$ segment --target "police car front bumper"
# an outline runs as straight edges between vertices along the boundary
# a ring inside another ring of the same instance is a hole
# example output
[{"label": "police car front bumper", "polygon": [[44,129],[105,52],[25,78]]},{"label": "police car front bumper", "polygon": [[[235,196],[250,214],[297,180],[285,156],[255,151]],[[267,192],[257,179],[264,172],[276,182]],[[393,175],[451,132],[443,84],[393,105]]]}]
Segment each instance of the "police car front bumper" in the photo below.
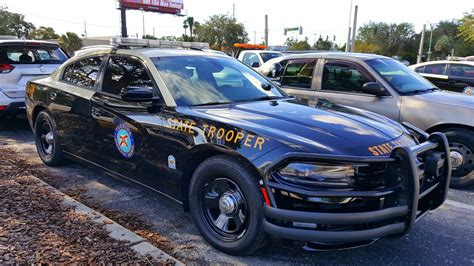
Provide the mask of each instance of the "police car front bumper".
[{"label": "police car front bumper", "polygon": [[[375,190],[362,190],[358,188],[350,191],[305,189],[280,182],[270,177],[270,169],[264,183],[270,203],[264,207],[264,230],[270,235],[285,239],[325,243],[347,243],[371,240],[390,235],[403,235],[410,231],[415,223],[431,210],[438,208],[446,199],[450,180],[451,164],[449,157],[449,147],[446,137],[438,132],[430,135],[427,141],[411,148],[401,147],[394,149],[389,158],[360,157],[345,157],[303,154],[289,154],[274,164],[271,169],[289,161],[312,160],[321,160],[360,163],[386,163],[387,167],[383,174],[386,184],[391,184]],[[356,199],[357,204],[347,204],[347,199]],[[389,179],[396,179],[398,182],[388,182]]]}]

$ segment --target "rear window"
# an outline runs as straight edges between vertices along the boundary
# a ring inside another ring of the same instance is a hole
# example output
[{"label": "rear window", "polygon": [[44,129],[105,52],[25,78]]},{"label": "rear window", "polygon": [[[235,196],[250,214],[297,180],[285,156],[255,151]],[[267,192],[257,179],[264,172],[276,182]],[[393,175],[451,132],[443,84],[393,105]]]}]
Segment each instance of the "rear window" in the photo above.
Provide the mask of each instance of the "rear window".
[{"label": "rear window", "polygon": [[8,46],[0,47],[0,63],[9,64],[61,64],[67,60],[68,58],[60,48],[52,46],[23,46],[19,45],[17,46]]}]

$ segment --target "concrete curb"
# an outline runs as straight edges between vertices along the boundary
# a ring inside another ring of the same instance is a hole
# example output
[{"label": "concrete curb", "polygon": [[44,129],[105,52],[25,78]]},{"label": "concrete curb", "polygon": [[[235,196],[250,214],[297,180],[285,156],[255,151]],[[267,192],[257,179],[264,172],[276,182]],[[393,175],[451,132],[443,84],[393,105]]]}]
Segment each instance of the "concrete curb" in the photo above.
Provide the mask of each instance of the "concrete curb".
[{"label": "concrete curb", "polygon": [[156,260],[167,264],[184,265],[184,264],[153,245],[145,239],[131,231],[120,225],[114,221],[79,202],[63,193],[42,180],[32,175],[28,176],[39,182],[41,186],[47,189],[53,193],[62,196],[64,204],[74,207],[76,212],[82,214],[86,215],[91,218],[92,221],[99,224],[104,224],[106,229],[109,233],[109,236],[114,239],[124,241],[129,241],[129,247],[140,255],[143,256],[151,256]]}]

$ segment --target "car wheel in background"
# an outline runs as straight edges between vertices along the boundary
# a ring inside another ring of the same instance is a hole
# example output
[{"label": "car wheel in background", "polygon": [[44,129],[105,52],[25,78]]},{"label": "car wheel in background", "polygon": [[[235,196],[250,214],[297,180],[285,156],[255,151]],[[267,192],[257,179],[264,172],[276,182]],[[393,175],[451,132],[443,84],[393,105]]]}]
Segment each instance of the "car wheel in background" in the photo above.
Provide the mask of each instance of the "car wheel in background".
[{"label": "car wheel in background", "polygon": [[190,184],[189,195],[190,210],[195,224],[203,237],[214,247],[226,253],[234,255],[246,255],[266,245],[267,236],[262,229],[264,200],[257,182],[257,178],[251,169],[243,163],[228,156],[215,156],[206,160],[198,166],[194,173]]},{"label": "car wheel in background", "polygon": [[453,168],[451,180],[451,188],[465,188],[474,185],[474,131],[466,129],[460,128],[450,128],[441,131],[447,136],[449,142],[451,153],[452,166]]},{"label": "car wheel in background", "polygon": [[49,113],[45,111],[41,111],[38,115],[35,122],[34,128],[35,140],[37,151],[41,159],[46,165],[53,166],[62,166],[65,162],[59,140],[56,124],[53,119]]}]

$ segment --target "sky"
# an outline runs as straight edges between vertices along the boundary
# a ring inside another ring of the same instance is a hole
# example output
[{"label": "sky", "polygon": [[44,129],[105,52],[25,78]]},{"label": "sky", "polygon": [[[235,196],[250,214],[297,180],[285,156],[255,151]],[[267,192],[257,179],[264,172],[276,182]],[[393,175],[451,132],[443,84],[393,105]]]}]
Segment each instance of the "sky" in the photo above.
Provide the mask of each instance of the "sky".
[{"label": "sky", "polygon": [[[262,42],[264,35],[264,18],[266,13],[269,17],[269,39],[270,45],[282,45],[288,36],[284,36],[284,27],[303,27],[303,36],[291,35],[302,39],[307,36],[311,44],[320,35],[331,38],[335,36],[337,44],[342,44],[346,42],[349,23],[351,0],[293,0],[289,1],[277,0],[184,0],[184,8],[183,13],[194,17],[196,21],[203,22],[207,20],[210,15],[221,14],[232,14],[234,2],[236,19],[244,24],[249,35],[250,43],[257,42]],[[36,26],[47,26],[52,27],[59,33],[70,31],[80,34],[84,34],[84,22],[86,22],[88,36],[116,36],[120,34],[120,13],[117,9],[117,0],[0,0],[0,6],[6,5],[9,11],[24,14],[27,21],[31,22]],[[437,0],[352,0],[353,6],[358,5],[359,9],[358,18],[358,27],[371,21],[393,23],[408,22],[413,24],[418,32],[422,30],[423,24],[435,23],[441,20],[449,20],[462,17],[464,12],[468,12],[474,9],[474,0],[450,0],[449,2]],[[184,33],[183,24],[184,18],[170,15],[136,11],[127,11],[128,34],[141,36],[143,32],[143,16],[146,34],[154,34],[158,37],[170,35],[179,36]]]}]

